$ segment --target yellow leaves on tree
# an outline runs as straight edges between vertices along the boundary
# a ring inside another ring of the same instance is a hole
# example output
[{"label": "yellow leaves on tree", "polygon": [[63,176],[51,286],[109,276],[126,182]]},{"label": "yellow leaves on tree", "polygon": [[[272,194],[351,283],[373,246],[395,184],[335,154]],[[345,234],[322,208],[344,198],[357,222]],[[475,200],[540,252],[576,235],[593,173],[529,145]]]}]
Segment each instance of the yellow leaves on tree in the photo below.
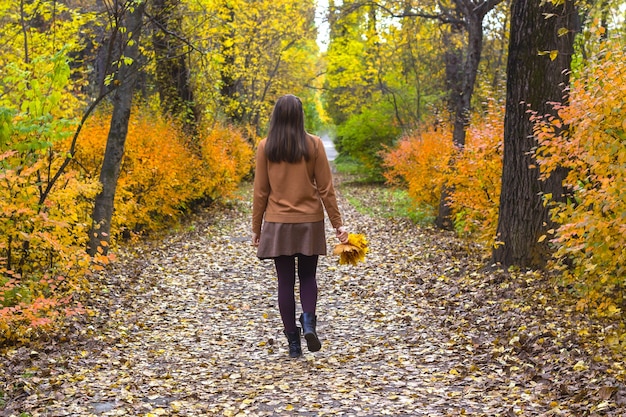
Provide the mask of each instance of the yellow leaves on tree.
[{"label": "yellow leaves on tree", "polygon": [[558,106],[560,119],[538,118],[535,131],[539,144],[536,154],[542,173],[546,176],[559,167],[569,170],[564,184],[571,192],[567,202],[554,204],[552,218],[560,225],[550,237],[557,248],[556,257],[561,263],[566,279],[583,284],[595,305],[608,314],[616,312],[613,304],[601,300],[607,296],[613,297],[615,289],[625,285],[626,268],[626,143],[626,53],[621,44],[608,40],[599,52],[589,61],[579,77],[572,83],[569,106]]},{"label": "yellow leaves on tree", "polygon": [[[313,20],[315,11],[313,2],[294,2],[290,0],[199,0],[188,3],[190,13],[183,17],[183,25],[192,29],[187,34],[193,44],[199,46],[203,53],[199,54],[192,52],[190,57],[194,70],[191,75],[192,83],[198,86],[195,92],[198,105],[209,110],[206,114],[225,114],[232,120],[251,125],[260,132],[267,121],[274,100],[287,92],[306,97],[309,93],[307,88],[316,78],[318,71],[316,67],[317,46]],[[198,15],[205,16],[208,9],[212,11],[210,18],[198,19]],[[207,86],[220,86],[220,88],[211,88]]]},{"label": "yellow leaves on tree", "polygon": [[57,76],[59,62],[54,58],[61,55],[67,57],[81,55],[90,36],[85,36],[93,31],[96,26],[103,25],[94,13],[73,9],[65,3],[48,1],[34,2],[17,2],[7,1],[0,6],[0,38],[2,42],[0,60],[3,82],[0,86],[0,106],[12,107],[27,106],[30,116],[50,112],[56,117],[73,118],[84,105],[84,89],[89,71],[85,71],[74,66],[73,69],[67,68],[67,77],[72,74],[72,82],[65,85],[65,89],[73,94],[62,94],[54,89],[50,89],[49,79]]}]

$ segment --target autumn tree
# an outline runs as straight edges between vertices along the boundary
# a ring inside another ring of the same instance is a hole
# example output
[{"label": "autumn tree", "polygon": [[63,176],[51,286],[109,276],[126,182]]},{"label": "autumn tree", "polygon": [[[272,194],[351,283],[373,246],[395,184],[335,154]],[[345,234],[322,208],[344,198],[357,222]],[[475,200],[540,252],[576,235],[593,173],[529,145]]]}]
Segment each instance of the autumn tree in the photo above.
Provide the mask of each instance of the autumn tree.
[{"label": "autumn tree", "polygon": [[[446,79],[449,90],[449,106],[453,115],[453,142],[456,147],[462,149],[465,144],[466,129],[470,121],[471,105],[483,48],[484,28],[483,23],[485,16],[504,0],[485,0],[481,1],[465,0],[455,0],[447,4],[439,2],[430,9],[422,9],[418,8],[404,11],[399,16],[435,19],[449,26],[449,37],[453,37],[461,32],[465,35],[460,45],[453,41],[447,42],[449,46],[445,53]],[[448,202],[449,190],[444,186],[442,192],[436,224],[443,228],[452,228],[451,211]]]},{"label": "autumn tree", "polygon": [[[383,103],[389,105],[393,110],[391,117],[405,132],[416,128],[415,118],[406,118],[407,114],[398,109],[407,108],[421,110],[421,94],[407,101],[407,96],[397,91],[404,91],[415,82],[411,79],[401,88],[389,88],[395,84],[391,79],[401,80],[418,69],[419,92],[426,90],[425,86],[436,84],[438,68],[446,68],[440,77],[445,79],[448,108],[452,116],[453,134],[452,141],[461,150],[465,142],[465,132],[469,123],[471,106],[483,49],[485,17],[500,4],[502,0],[473,1],[467,0],[458,0],[447,2],[423,2],[417,5],[410,2],[382,1],[358,1],[342,2],[340,6],[336,6],[338,17],[331,18],[342,37],[337,37],[338,49],[342,48],[341,42],[351,41],[352,49],[342,47],[346,52],[340,55],[353,57],[351,62],[346,60],[333,71],[333,60],[338,61],[333,54],[333,25],[331,25],[331,47],[328,54],[329,68],[327,76],[329,88],[331,79],[348,80],[348,75],[358,73],[358,63],[361,67],[360,76],[352,76],[349,83],[336,81],[340,92],[342,86],[351,93],[339,97],[358,106],[363,106],[363,102],[374,100],[373,108],[381,108]],[[430,49],[436,51],[439,61],[420,69],[414,63],[417,52],[422,55]],[[449,212],[445,188],[442,197],[438,225],[449,226]],[[372,21],[380,33],[374,33],[376,42],[369,43]],[[370,96],[354,93],[360,84],[366,84],[362,90],[369,92]],[[401,62],[403,67],[399,72],[389,70],[395,65],[388,62]],[[423,31],[427,27],[429,34],[440,33],[440,39],[432,35],[429,43]],[[377,64],[384,59],[386,63],[382,68]],[[362,55],[355,49],[359,45],[363,50]],[[374,74],[374,83],[369,82],[370,74]],[[371,91],[378,91],[378,95],[371,95]],[[327,100],[331,103],[340,100]],[[343,112],[349,111],[347,105]],[[398,61],[398,55],[404,58]]]},{"label": "autumn tree", "polygon": [[326,57],[327,64],[324,96],[326,109],[337,126],[349,119],[350,115],[358,113],[362,107],[367,105],[371,95],[371,87],[367,80],[367,63],[365,62],[366,42],[362,35],[366,30],[366,9],[364,8],[348,13],[352,8],[350,0],[337,5],[331,0],[329,6],[330,40]]},{"label": "autumn tree", "polygon": [[414,130],[429,117],[427,109],[436,106],[441,99],[443,66],[439,52],[442,46],[440,32],[432,21],[413,19],[393,20],[379,7],[374,4],[363,4],[359,2],[331,2],[329,11],[330,41],[325,59],[327,63],[323,96],[327,112],[337,126],[336,146],[341,154],[357,160],[371,179],[379,181],[382,161],[379,151],[394,143],[402,133]]},{"label": "autumn tree", "polygon": [[260,131],[265,124],[274,101],[277,97],[288,92],[298,95],[307,94],[307,87],[316,76],[316,61],[318,50],[315,40],[316,32],[314,25],[314,1],[293,2],[286,0],[271,1],[229,0],[201,0],[190,6],[190,15],[186,25],[193,28],[193,42],[201,47],[202,52],[192,55],[194,74],[192,82],[198,94],[198,98],[206,107],[206,114],[215,120],[222,118],[236,124],[253,126],[254,130]]},{"label": "autumn tree", "polygon": [[547,179],[540,180],[540,174],[531,152],[537,145],[533,132],[531,113],[558,115],[551,103],[567,101],[566,97],[570,74],[574,37],[579,23],[574,0],[532,1],[514,0],[512,5],[510,39],[507,68],[507,92],[504,137],[504,157],[497,232],[497,243],[493,251],[493,260],[505,266],[514,265],[534,267],[543,265],[551,253],[547,242],[539,240],[552,225],[544,198],[549,197],[561,202],[565,192],[562,183],[566,173],[563,169],[555,169]]},{"label": "autumn tree", "polygon": [[59,1],[23,1],[0,3],[0,66],[2,74],[0,84],[0,344],[10,341],[25,340],[41,331],[50,329],[64,317],[76,311],[72,293],[75,288],[79,288],[91,262],[84,250],[87,235],[88,207],[97,190],[96,183],[65,170],[72,154],[62,145],[76,127],[76,115],[86,106],[82,89],[86,81],[86,72],[76,70],[78,64],[74,60],[84,47],[82,33],[87,32],[86,23],[94,18],[92,14],[72,9]]},{"label": "autumn tree", "polygon": [[439,100],[442,87],[437,81],[440,77],[442,64],[438,51],[443,43],[436,26],[430,21],[422,21],[417,19],[389,20],[387,14],[374,4],[365,5],[360,2],[344,2],[339,3],[331,2],[328,14],[330,26],[330,43],[325,59],[327,63],[324,94],[326,107],[334,122],[339,125],[366,109],[384,106],[392,123],[402,130],[411,130],[422,122],[428,106]]},{"label": "autumn tree", "polygon": [[95,199],[93,214],[93,225],[90,233],[89,252],[92,256],[99,252],[107,253],[110,237],[115,193],[122,160],[130,116],[133,95],[137,73],[137,61],[139,57],[139,43],[142,26],[142,20],[146,4],[141,0],[129,0],[122,4],[118,4],[114,12],[126,28],[119,33],[124,35],[121,39],[121,53],[117,62],[118,69],[112,78],[112,83],[117,86],[113,98],[113,109],[105,153],[100,174],[100,181],[102,185],[102,190]]}]

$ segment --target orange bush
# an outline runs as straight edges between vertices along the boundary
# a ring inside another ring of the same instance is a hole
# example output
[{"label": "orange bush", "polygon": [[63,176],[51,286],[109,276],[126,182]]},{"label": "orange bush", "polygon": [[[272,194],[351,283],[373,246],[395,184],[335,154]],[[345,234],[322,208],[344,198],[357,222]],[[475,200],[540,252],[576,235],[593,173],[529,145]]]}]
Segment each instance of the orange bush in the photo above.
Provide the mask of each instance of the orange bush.
[{"label": "orange bush", "polygon": [[[568,202],[554,205],[551,218],[560,225],[554,232],[552,241],[557,247],[555,256],[566,280],[584,285],[589,291],[589,297],[581,300],[580,308],[590,301],[596,303],[600,310],[609,313],[618,311],[611,300],[617,289],[624,289],[626,273],[626,168],[626,53],[621,43],[607,41],[602,49],[589,61],[579,77],[572,83],[569,106],[556,105],[560,119],[536,117],[535,133],[540,143],[536,153],[542,174],[547,177],[557,166],[569,169],[564,184],[572,191]],[[564,131],[564,124],[569,127]]]},{"label": "orange bush", "polygon": [[[123,161],[116,191],[113,229],[119,233],[124,231],[137,232],[158,230],[174,223],[191,202],[207,197],[214,199],[226,197],[236,189],[240,181],[251,169],[252,149],[239,131],[233,128],[217,127],[207,131],[200,139],[200,151],[195,153],[191,144],[176,125],[161,117],[150,114],[142,114],[136,109],[131,116]],[[103,158],[110,120],[110,115],[101,112],[88,122],[80,136],[78,150],[75,159],[91,178],[97,178]]]},{"label": "orange bush", "polygon": [[253,163],[253,149],[243,135],[242,131],[230,126],[223,126],[217,125],[201,134],[200,143],[203,166],[206,173],[200,180],[203,194],[213,199],[222,196],[229,196],[236,189],[243,178],[250,173]]},{"label": "orange bush", "polygon": [[385,176],[390,184],[399,184],[406,187],[411,198],[416,205],[430,205],[433,214],[438,207],[442,185],[446,184],[452,190],[449,199],[457,232],[463,235],[472,237],[486,244],[493,244],[497,223],[502,161],[502,145],[503,125],[502,111],[491,106],[483,119],[476,120],[467,131],[466,144],[463,151],[457,151],[452,144],[452,135],[449,129],[429,130],[404,139],[393,149],[384,154]]},{"label": "orange bush", "polygon": [[470,236],[476,240],[491,247],[495,242],[498,217],[502,167],[503,143],[503,109],[499,109],[494,105],[490,105],[486,114],[483,118],[474,121],[467,131],[466,145],[463,151],[458,153],[452,170],[448,172],[446,180],[453,190],[449,198],[449,202],[454,214],[454,221],[456,229],[462,235]]},{"label": "orange bush", "polygon": [[383,155],[384,176],[390,184],[399,185],[406,187],[410,198],[417,206],[430,207],[433,214],[438,205],[441,193],[441,189],[446,179],[446,175],[453,152],[452,138],[450,130],[445,127],[440,130],[425,130],[404,138],[392,149]]},{"label": "orange bush", "polygon": [[[200,196],[197,188],[193,186],[196,173],[199,169],[199,162],[194,156],[182,143],[180,131],[170,124],[160,118],[147,116],[137,116],[136,110],[131,117],[120,174],[115,195],[115,210],[111,228],[118,233],[125,231],[157,230],[178,217],[184,202]],[[98,178],[104,154],[110,121],[110,114],[101,113],[94,116],[84,127],[79,138],[77,151],[74,159],[86,172],[90,178]]]}]

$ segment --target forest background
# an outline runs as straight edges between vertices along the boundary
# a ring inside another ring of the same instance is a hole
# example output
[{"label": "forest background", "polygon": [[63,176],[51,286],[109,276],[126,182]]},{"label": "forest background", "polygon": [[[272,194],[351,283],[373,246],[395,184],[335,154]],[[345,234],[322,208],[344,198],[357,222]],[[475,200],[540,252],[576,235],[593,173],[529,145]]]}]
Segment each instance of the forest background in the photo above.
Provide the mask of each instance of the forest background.
[{"label": "forest background", "polygon": [[[232,197],[240,182],[251,179],[255,145],[265,132],[274,101],[286,92],[298,95],[304,103],[308,131],[333,137],[338,152],[337,169],[366,181],[394,187],[394,199],[415,222],[454,230],[461,236],[483,245],[489,263],[508,268],[540,268],[568,288],[580,311],[620,319],[626,307],[624,288],[626,272],[626,116],[625,2],[616,0],[484,1],[329,1],[326,9],[312,1],[180,0],[21,0],[0,5],[0,345],[26,342],[62,327],[69,316],[85,313],[79,300],[95,289],[89,274],[114,260],[114,247],[176,226],[186,213],[217,200]],[[626,347],[626,334],[622,319],[615,346]],[[317,31],[322,20],[328,28],[328,38]]]}]

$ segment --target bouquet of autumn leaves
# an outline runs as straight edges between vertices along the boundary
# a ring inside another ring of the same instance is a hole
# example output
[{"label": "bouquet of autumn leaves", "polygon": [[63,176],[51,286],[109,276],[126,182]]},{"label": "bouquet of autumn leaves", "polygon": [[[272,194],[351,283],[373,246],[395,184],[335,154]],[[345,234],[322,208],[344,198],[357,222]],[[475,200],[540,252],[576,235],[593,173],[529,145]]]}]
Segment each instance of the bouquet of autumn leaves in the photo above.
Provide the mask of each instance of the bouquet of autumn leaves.
[{"label": "bouquet of autumn leaves", "polygon": [[348,264],[355,265],[359,262],[364,261],[365,255],[368,251],[368,244],[367,240],[363,234],[355,234],[349,233],[347,243],[342,243],[335,246],[333,253],[340,256],[339,264]]}]

